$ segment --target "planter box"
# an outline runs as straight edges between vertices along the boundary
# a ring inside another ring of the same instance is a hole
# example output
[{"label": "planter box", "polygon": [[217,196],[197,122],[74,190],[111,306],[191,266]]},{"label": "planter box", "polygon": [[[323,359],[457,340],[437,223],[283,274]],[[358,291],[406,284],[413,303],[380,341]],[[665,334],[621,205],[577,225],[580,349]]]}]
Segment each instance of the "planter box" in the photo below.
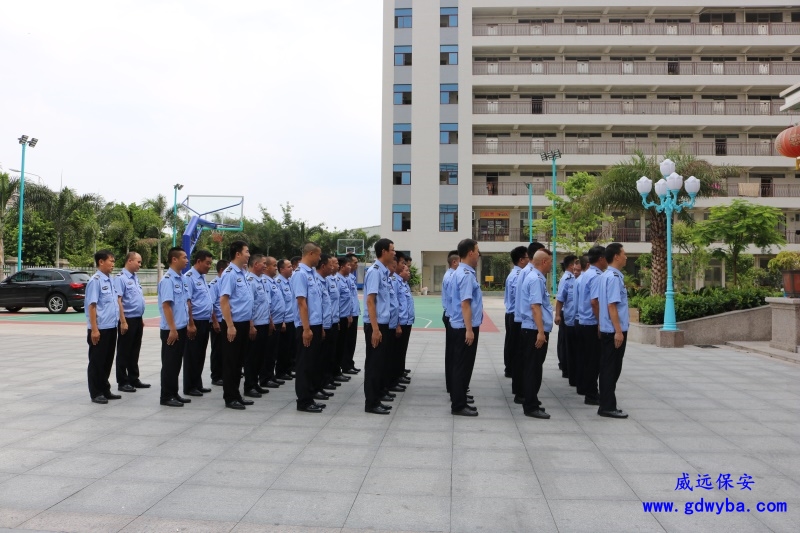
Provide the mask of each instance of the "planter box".
[{"label": "planter box", "polygon": [[[730,341],[770,341],[772,337],[772,310],[769,305],[756,308],[731,312],[677,323],[679,329],[684,332],[685,344],[690,345],[706,344],[713,345],[720,345]],[[663,325],[647,325],[631,322],[629,327],[628,341],[655,345],[657,331],[661,329]]]}]

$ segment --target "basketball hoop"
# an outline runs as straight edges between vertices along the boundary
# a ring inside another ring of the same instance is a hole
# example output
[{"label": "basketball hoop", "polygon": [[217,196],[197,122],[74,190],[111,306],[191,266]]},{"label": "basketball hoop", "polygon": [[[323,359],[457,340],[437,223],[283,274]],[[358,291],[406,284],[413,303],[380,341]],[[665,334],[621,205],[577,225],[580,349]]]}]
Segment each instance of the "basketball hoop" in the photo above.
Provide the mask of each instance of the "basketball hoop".
[{"label": "basketball hoop", "polygon": [[217,243],[217,244],[221,243],[224,239],[224,235],[220,232],[212,232],[212,235],[211,235],[213,242]]}]

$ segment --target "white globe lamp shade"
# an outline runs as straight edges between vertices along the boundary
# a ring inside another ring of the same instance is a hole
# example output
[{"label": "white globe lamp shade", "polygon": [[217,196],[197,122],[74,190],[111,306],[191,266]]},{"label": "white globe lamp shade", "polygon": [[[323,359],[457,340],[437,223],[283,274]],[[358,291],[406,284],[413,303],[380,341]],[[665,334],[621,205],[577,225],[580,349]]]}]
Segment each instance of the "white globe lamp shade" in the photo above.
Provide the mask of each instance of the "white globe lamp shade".
[{"label": "white globe lamp shade", "polygon": [[690,195],[694,195],[698,193],[701,186],[701,181],[694,176],[690,176],[684,183],[686,190]]},{"label": "white globe lamp shade", "polygon": [[683,177],[677,173],[673,172],[666,178],[667,184],[669,189],[673,191],[678,191],[682,188],[683,182]]},{"label": "white globe lamp shade", "polygon": [[675,172],[675,163],[669,159],[664,159],[660,165],[661,176],[668,176]]},{"label": "white globe lamp shade", "polygon": [[653,185],[652,180],[645,176],[642,176],[638,181],[637,179],[636,185],[638,192],[643,195],[647,195],[651,192]]},{"label": "white globe lamp shade", "polygon": [[664,179],[660,179],[655,185],[655,189],[657,196],[662,197],[666,195],[667,193],[668,186],[667,185],[667,181]]}]

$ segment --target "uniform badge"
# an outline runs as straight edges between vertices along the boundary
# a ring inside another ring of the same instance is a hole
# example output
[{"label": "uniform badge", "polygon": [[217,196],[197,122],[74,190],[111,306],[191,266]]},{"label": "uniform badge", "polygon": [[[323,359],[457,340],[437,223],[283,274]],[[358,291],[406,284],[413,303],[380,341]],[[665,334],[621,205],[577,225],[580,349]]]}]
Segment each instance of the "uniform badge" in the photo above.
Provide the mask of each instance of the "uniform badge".
[{"label": "uniform badge", "polygon": [[180,289],[181,288],[180,284],[175,284],[175,288],[178,289]]}]

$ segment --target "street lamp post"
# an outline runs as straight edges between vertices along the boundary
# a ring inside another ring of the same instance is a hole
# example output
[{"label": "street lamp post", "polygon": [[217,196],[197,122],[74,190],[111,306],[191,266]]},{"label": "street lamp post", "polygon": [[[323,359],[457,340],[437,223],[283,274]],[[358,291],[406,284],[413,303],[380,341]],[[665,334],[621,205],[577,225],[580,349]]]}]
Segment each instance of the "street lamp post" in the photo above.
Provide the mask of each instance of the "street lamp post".
[{"label": "street lamp post", "polygon": [[[553,226],[552,233],[552,273],[551,280],[552,292],[554,295],[557,291],[557,230],[556,207],[556,200],[553,198],[552,205]],[[552,191],[553,195],[557,195],[557,177],[556,160],[562,157],[560,150],[552,150],[540,153],[542,161],[552,160]]]},{"label": "street lamp post", "polygon": [[24,179],[25,163],[26,147],[29,146],[33,149],[39,140],[35,138],[29,139],[27,135],[22,135],[18,140],[22,148],[20,176],[19,209],[18,235],[17,252],[17,271],[22,269],[23,220],[24,208],[24,187],[25,183]]},{"label": "street lamp post", "polygon": [[[644,176],[637,181],[637,189],[642,197],[642,204],[646,209],[655,208],[658,213],[664,212],[666,216],[667,230],[666,240],[667,256],[667,281],[664,323],[661,331],[678,331],[675,311],[672,266],[672,218],[673,212],[679,212],[684,209],[692,209],[695,203],[695,198],[700,189],[701,183],[696,177],[692,176],[684,182],[683,177],[675,172],[675,164],[669,159],[665,159],[659,167],[663,178],[655,184],[655,189],[659,202],[650,202],[646,199],[653,187],[652,180]],[[678,196],[683,185],[690,197],[690,201],[678,202]]]},{"label": "street lamp post", "polygon": [[172,226],[173,224],[172,246],[175,247],[176,245],[176,240],[177,218],[177,192],[183,188],[183,184],[174,184],[174,196],[173,217]]}]

